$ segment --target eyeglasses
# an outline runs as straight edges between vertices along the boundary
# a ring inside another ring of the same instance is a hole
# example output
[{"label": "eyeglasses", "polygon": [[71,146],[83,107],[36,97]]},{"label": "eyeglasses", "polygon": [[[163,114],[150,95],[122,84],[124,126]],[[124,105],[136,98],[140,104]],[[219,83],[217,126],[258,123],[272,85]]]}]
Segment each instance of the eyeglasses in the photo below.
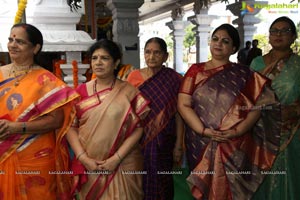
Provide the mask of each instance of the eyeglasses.
[{"label": "eyeglasses", "polygon": [[279,29],[273,28],[269,30],[270,35],[274,36],[275,35],[288,35],[291,31],[291,29],[289,28]]},{"label": "eyeglasses", "polygon": [[219,42],[219,40],[220,40],[222,44],[227,45],[229,45],[231,42],[231,40],[227,38],[222,38],[222,39],[216,36],[213,36],[211,39],[212,42]]},{"label": "eyeglasses", "polygon": [[28,41],[26,41],[22,39],[13,38],[9,37],[8,40],[9,42],[7,43],[13,43],[15,40],[16,44],[21,45],[26,45],[31,43]]},{"label": "eyeglasses", "polygon": [[145,56],[150,56],[152,53],[153,56],[158,57],[164,54],[162,53],[164,52],[157,50],[152,51],[150,50],[145,50],[144,52]]}]

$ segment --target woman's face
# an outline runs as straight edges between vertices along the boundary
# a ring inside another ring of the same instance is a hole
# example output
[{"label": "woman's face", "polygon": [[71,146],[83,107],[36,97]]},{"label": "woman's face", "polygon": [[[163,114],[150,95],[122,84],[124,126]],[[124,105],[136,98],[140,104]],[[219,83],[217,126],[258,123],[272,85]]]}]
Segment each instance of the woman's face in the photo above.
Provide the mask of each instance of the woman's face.
[{"label": "woman's face", "polygon": [[291,44],[293,43],[296,38],[296,36],[291,32],[290,25],[286,22],[278,22],[274,24],[273,25],[269,31],[269,42],[272,47],[272,48],[276,49],[285,50],[290,49]]},{"label": "woman's face", "polygon": [[151,42],[147,44],[144,50],[144,55],[145,61],[148,67],[151,68],[161,68],[163,64],[167,59],[168,58],[168,54],[162,51],[159,44],[155,42]]},{"label": "woman's face", "polygon": [[117,66],[119,63],[119,59],[116,63],[111,56],[106,50],[102,49],[98,49],[94,51],[91,58],[91,64],[93,71],[97,77],[101,78],[105,78],[109,77],[114,76],[114,70]]},{"label": "woman's face", "polygon": [[8,39],[8,43],[7,45],[9,53],[11,60],[15,60],[19,62],[23,62],[22,61],[26,62],[26,60],[31,59],[33,59],[35,53],[39,50],[37,46],[38,45],[34,46],[28,39],[27,34],[24,28],[22,27],[14,27],[16,28],[12,28],[11,31],[10,35]]},{"label": "woman's face", "polygon": [[230,56],[234,53],[235,49],[235,48],[233,45],[233,41],[225,30],[217,30],[214,35],[212,35],[210,46],[210,50],[212,55],[212,58],[216,59],[225,60],[225,59],[228,60]]}]

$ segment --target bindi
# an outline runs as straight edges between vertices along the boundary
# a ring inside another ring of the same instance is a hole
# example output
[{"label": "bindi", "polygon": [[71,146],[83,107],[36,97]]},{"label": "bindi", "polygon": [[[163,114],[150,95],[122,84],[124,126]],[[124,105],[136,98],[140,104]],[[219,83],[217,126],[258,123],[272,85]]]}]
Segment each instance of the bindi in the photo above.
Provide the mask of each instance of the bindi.
[{"label": "bindi", "polygon": [[16,36],[17,35],[13,35],[14,39]]}]

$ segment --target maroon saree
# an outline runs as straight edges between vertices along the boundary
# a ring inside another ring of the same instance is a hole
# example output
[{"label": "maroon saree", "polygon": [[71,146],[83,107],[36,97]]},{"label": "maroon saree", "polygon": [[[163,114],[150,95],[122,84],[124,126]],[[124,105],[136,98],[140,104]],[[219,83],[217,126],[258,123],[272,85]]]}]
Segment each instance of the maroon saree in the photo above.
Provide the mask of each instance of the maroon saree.
[{"label": "maroon saree", "polygon": [[267,170],[271,168],[279,148],[280,130],[280,109],[273,92],[269,89],[268,80],[246,67],[231,63],[211,70],[204,70],[204,63],[192,65],[185,77],[180,92],[188,94],[192,96],[192,106],[198,116],[206,127],[218,130],[226,130],[231,129],[240,123],[252,109],[261,109],[261,116],[252,129],[244,135],[232,139],[228,142],[221,143],[213,141],[196,133],[188,127],[186,133],[186,142],[188,162],[191,172],[187,180],[190,186],[193,196],[197,199],[250,199],[253,194],[261,183]]},{"label": "maroon saree", "polygon": [[169,68],[163,67],[159,72],[139,86],[139,89],[145,97],[151,102],[150,105],[151,110],[145,119],[145,123],[144,134],[141,141],[143,148],[145,162],[144,163],[144,167],[147,172],[143,180],[143,186],[146,200],[162,199],[166,200],[173,199],[174,191],[172,174],[162,173],[167,171],[171,171],[173,167],[173,151],[176,139],[176,130],[175,115],[177,111],[177,97],[182,77],[175,71]]}]

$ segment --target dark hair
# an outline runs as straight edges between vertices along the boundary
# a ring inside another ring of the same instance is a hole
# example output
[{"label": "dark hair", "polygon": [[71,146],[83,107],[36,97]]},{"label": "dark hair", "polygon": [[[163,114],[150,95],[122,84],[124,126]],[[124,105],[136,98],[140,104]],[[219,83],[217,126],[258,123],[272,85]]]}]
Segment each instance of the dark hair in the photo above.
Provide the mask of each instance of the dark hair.
[{"label": "dark hair", "polygon": [[[118,60],[120,60],[121,62],[122,56],[122,52],[118,44],[110,40],[106,39],[101,39],[92,45],[88,50],[87,54],[90,58],[94,52],[99,49],[103,49],[108,52],[111,57],[112,57],[114,62],[115,62]],[[114,73],[116,76],[118,72],[118,69],[116,69]]]},{"label": "dark hair", "polygon": [[240,39],[239,34],[236,28],[229,24],[222,24],[213,31],[212,35],[214,35],[217,31],[221,30],[225,30],[228,34],[232,40],[233,42],[233,46],[237,48],[235,49],[234,53],[236,53],[237,52],[240,46]]},{"label": "dark hair", "polygon": [[160,48],[164,53],[168,53],[167,49],[167,45],[165,41],[161,38],[157,37],[153,37],[153,38],[148,39],[146,43],[145,44],[145,49],[146,47],[149,43],[154,42],[158,44],[159,44]]},{"label": "dark hair", "polygon": [[22,23],[17,23],[19,24],[14,24],[11,29],[18,27],[22,27],[26,31],[28,39],[35,47],[38,43],[41,46],[38,52],[34,55],[34,59],[35,63],[38,63],[38,59],[37,58],[42,49],[43,45],[43,36],[39,29],[34,26],[30,24]]},{"label": "dark hair", "polygon": [[289,24],[290,28],[292,33],[297,37],[297,33],[295,24],[294,23],[291,19],[285,16],[281,16],[283,17],[280,17],[274,20],[271,25],[270,28],[271,29],[274,24],[278,22],[285,22]]}]

